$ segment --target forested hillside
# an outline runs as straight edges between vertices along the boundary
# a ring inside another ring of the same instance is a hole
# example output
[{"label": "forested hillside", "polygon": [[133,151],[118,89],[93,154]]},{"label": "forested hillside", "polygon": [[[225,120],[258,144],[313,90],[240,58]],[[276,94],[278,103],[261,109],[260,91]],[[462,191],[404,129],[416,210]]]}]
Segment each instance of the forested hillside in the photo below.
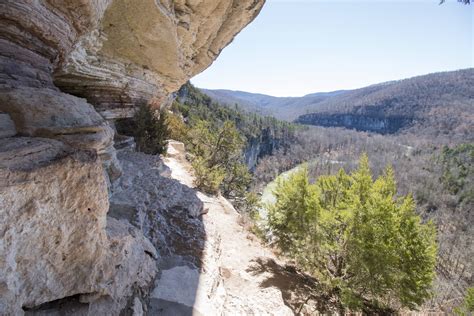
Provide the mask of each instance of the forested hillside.
[{"label": "forested hillside", "polygon": [[238,130],[245,138],[246,143],[244,153],[247,165],[251,170],[256,166],[258,159],[271,154],[278,149],[285,149],[291,144],[294,138],[295,125],[287,122],[281,121],[269,116],[262,116],[245,110],[239,106],[226,107],[202,92],[189,83],[182,87],[178,93],[177,101],[174,105],[175,109],[188,120],[205,120],[215,129],[221,126],[227,120],[234,122]]},{"label": "forested hillside", "polygon": [[437,73],[396,81],[378,84],[355,90],[344,90],[325,93],[315,93],[300,97],[275,97],[238,91],[222,90],[203,90],[209,95],[225,105],[232,106],[236,104],[250,111],[267,115],[271,115],[283,120],[295,120],[299,123],[329,127],[341,127],[384,134],[405,133],[412,133],[420,137],[437,138],[446,142],[453,141],[474,140],[474,77],[474,68],[455,71]]},{"label": "forested hillside", "polygon": [[313,105],[306,110],[308,114],[301,115],[296,121],[300,123],[323,126],[343,127],[386,134],[395,133],[413,133],[418,137],[441,138],[457,140],[474,140],[474,76],[474,69],[467,69],[457,71],[431,74],[398,81],[385,83],[347,92]]},{"label": "forested hillside", "polygon": [[[472,273],[473,241],[474,201],[474,146],[466,140],[462,145],[463,134],[456,134],[461,141],[446,145],[445,140],[431,137],[419,137],[412,133],[385,135],[342,128],[297,125],[245,111],[239,106],[228,107],[222,105],[190,84],[186,84],[179,92],[176,100],[170,110],[165,112],[157,119],[141,110],[136,114],[134,126],[127,130],[134,130],[138,146],[147,149],[140,143],[151,144],[150,149],[161,148],[164,138],[173,138],[185,142],[196,176],[195,185],[200,189],[211,194],[220,193],[229,198],[246,219],[254,218],[259,208],[258,193],[283,172],[307,162],[307,183],[316,183],[324,189],[324,183],[333,181],[329,176],[339,174],[341,167],[347,175],[356,170],[359,156],[367,154],[373,179],[383,176],[387,165],[391,166],[397,189],[397,197],[413,195],[413,209],[423,222],[433,221],[436,228],[438,253],[436,264],[436,277],[432,288],[424,281],[423,290],[432,289],[433,295],[423,294],[427,299],[421,308],[450,312],[461,303],[462,298],[474,280]],[[377,309],[378,303],[365,301],[359,290],[351,288],[355,300],[364,303],[364,308]],[[279,196],[287,196],[290,200],[299,196],[297,191],[291,193],[281,192]],[[346,299],[336,295],[339,303],[350,304]],[[284,209],[279,209],[278,218],[287,216]],[[285,228],[277,220],[275,229]],[[124,133],[123,126],[117,123],[117,129]],[[300,249],[293,249],[292,255],[298,255]],[[136,135],[137,131],[144,134],[146,138]],[[389,310],[397,307],[385,305]],[[382,300],[391,295],[387,292]],[[306,244],[310,249],[316,245]],[[372,190],[377,190],[377,181]],[[275,231],[268,234],[277,236]]]},{"label": "forested hillside", "polygon": [[344,90],[329,92],[312,93],[301,97],[276,97],[267,95],[240,91],[224,90],[216,90],[202,89],[202,91],[223,105],[229,106],[233,106],[236,104],[249,111],[265,115],[270,115],[282,120],[291,121],[296,118],[301,114],[305,113],[304,110],[309,106],[323,101],[327,99],[344,93]]}]

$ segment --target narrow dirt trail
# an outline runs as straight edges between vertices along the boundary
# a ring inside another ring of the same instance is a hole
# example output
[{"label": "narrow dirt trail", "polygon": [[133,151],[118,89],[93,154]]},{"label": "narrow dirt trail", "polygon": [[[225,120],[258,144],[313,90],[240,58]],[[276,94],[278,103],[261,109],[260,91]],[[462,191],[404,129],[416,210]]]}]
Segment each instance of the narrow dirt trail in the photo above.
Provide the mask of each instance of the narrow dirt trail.
[{"label": "narrow dirt trail", "polygon": [[262,246],[257,239],[239,224],[240,216],[226,199],[210,197],[198,194],[199,198],[204,202],[204,207],[208,209],[208,213],[203,217],[206,228],[211,227],[216,230],[220,237],[221,256],[219,262],[219,268],[226,294],[226,300],[224,304],[224,314],[233,315],[254,314],[293,315],[292,311],[285,305],[281,292],[278,288],[264,285],[266,280],[273,277],[272,272],[258,271],[258,263],[276,259],[270,250]]},{"label": "narrow dirt trail", "polygon": [[[213,243],[215,249],[216,239],[218,240],[218,256],[212,255],[207,252],[203,259],[204,266],[217,264],[219,273],[219,280],[216,292],[221,292],[222,306],[221,311],[215,310],[215,314],[228,315],[294,315],[293,311],[286,305],[282,295],[282,291],[267,281],[275,277],[271,270],[262,269],[262,262],[279,262],[274,254],[260,243],[257,239],[239,224],[240,216],[230,203],[223,197],[208,196],[198,191],[197,195],[204,205],[203,222],[206,228],[206,243]],[[178,142],[168,153],[168,157],[164,159],[165,165],[171,169],[171,177],[188,186],[192,185],[192,168],[184,156],[184,150]],[[198,295],[194,304],[196,310],[200,311],[203,304]],[[206,256],[217,262],[206,262]],[[200,281],[200,286],[206,283]],[[201,275],[202,280],[206,277]]]}]

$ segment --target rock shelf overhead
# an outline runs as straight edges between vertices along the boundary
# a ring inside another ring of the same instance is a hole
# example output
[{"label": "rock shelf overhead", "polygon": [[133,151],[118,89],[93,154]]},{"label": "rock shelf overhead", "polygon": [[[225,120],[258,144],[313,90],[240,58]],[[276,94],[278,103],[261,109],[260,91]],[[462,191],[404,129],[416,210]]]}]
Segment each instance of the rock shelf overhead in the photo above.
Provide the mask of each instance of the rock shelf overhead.
[{"label": "rock shelf overhead", "polygon": [[46,303],[72,297],[79,304],[90,304],[89,313],[104,311],[119,311],[131,304],[130,297],[151,282],[157,270],[154,264],[155,249],[140,231],[123,222],[107,217],[109,192],[122,171],[114,146],[113,119],[133,116],[135,106],[144,103],[157,107],[165,106],[178,88],[193,76],[207,68],[238,32],[255,18],[264,4],[263,0],[5,0],[0,2],[0,277],[0,314],[20,314],[40,308]]}]

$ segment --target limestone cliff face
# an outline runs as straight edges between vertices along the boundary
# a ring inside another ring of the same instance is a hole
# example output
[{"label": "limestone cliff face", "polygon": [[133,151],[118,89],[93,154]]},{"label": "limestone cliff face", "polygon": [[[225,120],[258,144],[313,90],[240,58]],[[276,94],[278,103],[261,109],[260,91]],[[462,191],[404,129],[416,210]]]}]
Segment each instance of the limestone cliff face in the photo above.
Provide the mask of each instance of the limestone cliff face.
[{"label": "limestone cliff face", "polygon": [[153,98],[155,103],[161,104],[188,79],[208,67],[221,51],[232,39],[235,33],[255,17],[264,1],[239,1],[235,0],[213,1],[164,1],[146,0],[142,1],[114,0],[101,19],[99,28],[82,36],[69,55],[63,62],[55,75],[55,83],[63,90],[86,98],[108,117],[128,115],[128,109],[139,101]]},{"label": "limestone cliff face", "polygon": [[250,138],[244,152],[245,163],[250,170],[254,170],[257,165],[258,160],[263,157],[274,154],[273,153],[277,150],[283,146],[285,141],[275,135],[270,128],[265,128],[267,129],[263,129],[261,135],[256,137]]},{"label": "limestone cliff face", "polygon": [[204,0],[187,1],[183,0],[145,0],[141,1],[125,0],[64,0],[20,1],[6,0],[0,4],[2,51],[3,78],[12,85],[53,88],[53,83],[63,91],[85,98],[108,116],[123,115],[139,101],[148,101],[153,98],[158,105],[191,77],[207,68],[238,32],[256,16],[263,4],[262,0],[220,0],[216,1]]},{"label": "limestone cliff face", "polygon": [[121,175],[121,166],[116,157],[112,119],[132,115],[135,106],[144,102],[157,107],[164,106],[172,93],[191,77],[208,67],[235,35],[256,16],[265,0],[3,0],[0,4],[0,314],[21,314],[44,303],[78,295],[81,302],[89,302],[89,314],[106,307],[109,312],[117,312],[129,304],[129,297],[155,276],[155,249],[142,233],[125,222],[107,218],[110,184]]}]

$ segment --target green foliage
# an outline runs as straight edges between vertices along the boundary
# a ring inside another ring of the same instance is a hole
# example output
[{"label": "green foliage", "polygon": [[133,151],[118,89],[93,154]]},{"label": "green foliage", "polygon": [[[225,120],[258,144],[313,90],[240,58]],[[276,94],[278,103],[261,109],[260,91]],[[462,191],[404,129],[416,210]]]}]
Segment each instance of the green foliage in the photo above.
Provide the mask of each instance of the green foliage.
[{"label": "green foliage", "polygon": [[133,119],[133,133],[137,146],[137,150],[148,154],[161,154],[165,151],[166,145],[166,140],[168,139],[169,131],[166,124],[166,113],[164,112],[160,113],[159,117],[145,104],[140,106]]},{"label": "green foliage", "polygon": [[196,186],[206,192],[215,194],[221,191],[226,197],[243,197],[252,179],[247,167],[242,162],[242,150],[244,142],[233,122],[229,121],[224,122],[223,126],[216,131],[212,129],[209,122],[200,120],[196,122],[194,126],[190,129],[188,136],[190,150],[196,157],[192,164],[195,169],[196,181]]},{"label": "green foliage", "polygon": [[249,172],[248,168],[245,164],[238,161],[229,164],[226,168],[226,176],[222,183],[222,195],[227,196],[244,197],[248,188],[252,181],[252,176]]},{"label": "green foliage", "polygon": [[246,192],[244,197],[245,201],[245,202],[242,207],[242,209],[244,213],[249,214],[252,219],[257,220],[259,219],[260,197],[254,192]]},{"label": "green foliage", "polygon": [[208,163],[204,158],[200,157],[196,157],[192,163],[192,165],[195,171],[195,186],[205,192],[212,194],[218,194],[220,186],[225,176],[225,170],[219,166],[215,165],[211,167]]},{"label": "green foliage", "polygon": [[169,113],[171,114],[167,114],[166,120],[166,124],[168,128],[169,132],[169,138],[175,140],[183,142],[186,142],[189,128],[185,124],[180,116],[174,113]]},{"label": "green foliage", "polygon": [[435,232],[432,223],[422,224],[415,212],[415,205],[412,196],[396,197],[396,186],[392,169],[387,167],[384,174],[374,181],[370,170],[367,155],[362,155],[358,169],[347,175],[342,168],[336,175],[320,176],[314,184],[309,183],[307,168],[303,168],[286,179],[279,180],[275,191],[276,203],[269,206],[269,225],[279,247],[287,255],[296,260],[298,264],[318,278],[326,287],[328,292],[340,301],[341,308],[346,307],[354,310],[362,309],[364,305],[376,306],[381,308],[399,306],[414,308],[422,303],[430,294],[431,284],[434,274],[436,253]]},{"label": "green foliage", "polygon": [[471,287],[467,289],[465,297],[463,303],[459,306],[454,309],[455,314],[461,316],[468,316],[473,314],[474,312],[474,287]]},{"label": "green foliage", "polygon": [[296,125],[278,120],[272,117],[265,117],[252,113],[247,113],[237,107],[227,107],[215,102],[208,96],[202,93],[196,88],[189,83],[180,88],[187,97],[178,98],[179,102],[175,102],[173,106],[175,110],[180,112],[185,117],[189,120],[190,125],[194,125],[197,121],[207,121],[212,129],[219,129],[225,121],[232,121],[237,129],[247,142],[246,145],[256,139],[262,140],[263,138],[268,137],[275,139],[278,146],[284,147],[291,142],[296,128]]}]

